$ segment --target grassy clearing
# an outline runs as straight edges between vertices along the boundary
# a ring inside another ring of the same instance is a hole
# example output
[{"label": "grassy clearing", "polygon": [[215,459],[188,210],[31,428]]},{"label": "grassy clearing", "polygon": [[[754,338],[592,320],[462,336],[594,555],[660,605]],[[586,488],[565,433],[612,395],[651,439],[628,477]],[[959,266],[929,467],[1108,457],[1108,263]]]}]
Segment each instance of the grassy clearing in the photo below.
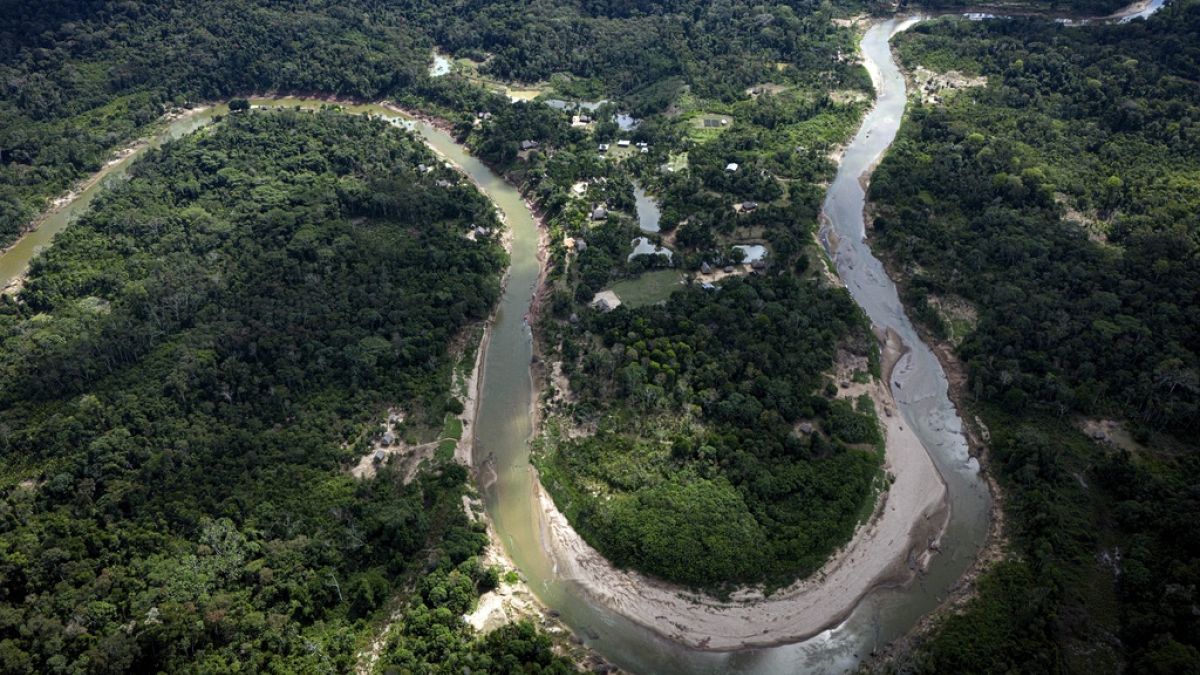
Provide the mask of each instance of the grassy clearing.
[{"label": "grassy clearing", "polygon": [[701,113],[690,120],[688,131],[689,137],[698,142],[705,142],[713,140],[722,133],[733,127],[735,123],[734,119],[731,115],[714,113]]},{"label": "grassy clearing", "polygon": [[435,451],[435,459],[438,461],[449,461],[453,459],[458,445],[458,441],[454,439],[443,439],[438,445]]},{"label": "grassy clearing", "polygon": [[612,161],[621,161],[633,157],[640,150],[632,145],[628,147],[618,147],[615,143],[611,143],[608,151],[601,155]]},{"label": "grassy clearing", "polygon": [[682,275],[678,271],[672,270],[658,270],[644,273],[635,279],[624,280],[613,285],[611,289],[620,299],[622,303],[632,308],[653,304],[666,300],[674,291],[681,288]]},{"label": "grassy clearing", "polygon": [[443,431],[441,437],[445,439],[451,439],[456,441],[461,439],[463,434],[463,422],[456,415],[447,414],[445,420]]},{"label": "grassy clearing", "polygon": [[687,151],[676,154],[670,154],[668,159],[667,166],[672,172],[679,172],[687,169],[689,165],[689,160]]},{"label": "grassy clearing", "polygon": [[506,96],[513,100],[520,100],[525,101],[532,100],[549,91],[550,87],[548,83],[521,84],[506,82],[494,79],[481,74],[480,69],[483,63],[464,58],[459,58],[452,61],[451,73],[460,75],[478,86]]}]

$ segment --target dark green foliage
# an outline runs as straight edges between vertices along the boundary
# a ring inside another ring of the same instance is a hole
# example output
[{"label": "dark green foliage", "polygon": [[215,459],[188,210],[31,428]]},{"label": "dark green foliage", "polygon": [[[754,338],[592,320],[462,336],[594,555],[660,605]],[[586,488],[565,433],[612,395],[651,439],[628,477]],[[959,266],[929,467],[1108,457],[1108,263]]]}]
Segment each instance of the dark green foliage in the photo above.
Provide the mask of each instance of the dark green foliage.
[{"label": "dark green foliage", "polygon": [[956,672],[961,673],[1044,673],[1057,671],[1062,667],[1052,650],[1046,648],[1052,639],[1052,607],[1028,566],[1021,562],[1006,561],[999,564],[982,579],[979,585],[981,600],[971,604],[965,612],[950,617],[939,628],[937,639],[931,642],[921,656],[918,669],[930,673]]},{"label": "dark green foliage", "polygon": [[[1018,407],[1027,403],[1093,414],[1118,411],[1148,425],[1196,434],[1200,408],[1200,178],[1200,90],[1179,80],[1196,78],[1200,52],[1179,61],[1180,37],[1200,27],[1200,4],[1176,3],[1147,25],[1076,30],[1034,22],[944,23],[919,28],[901,44],[911,60],[950,49],[980,64],[991,83],[985,90],[959,93],[948,107],[918,108],[872,182],[872,197],[884,206],[875,224],[882,242],[900,265],[919,264],[925,271],[913,280],[910,298],[929,291],[957,293],[980,306],[980,325],[964,346],[977,396]],[[1092,214],[1109,245],[1092,242],[1079,224],[1064,221],[1060,202]]]},{"label": "dark green foliage", "polygon": [[[817,569],[829,553],[851,535],[878,471],[882,438],[872,410],[857,413],[847,401],[831,401],[816,394],[834,357],[835,345],[863,331],[860,315],[842,290],[830,290],[785,276],[726,281],[718,293],[694,288],[675,293],[665,306],[592,314],[585,328],[600,339],[592,343],[580,332],[564,336],[563,355],[580,355],[563,366],[580,398],[577,408],[604,417],[596,436],[574,441],[546,439],[539,461],[543,481],[583,536],[616,563],[695,587],[718,589],[730,584],[762,582],[780,586]],[[808,419],[817,425],[813,434],[800,433],[793,428]],[[695,415],[694,421],[680,426],[663,420],[680,415]]]},{"label": "dark green foliage", "polygon": [[492,2],[450,7],[433,0],[405,0],[406,14],[427,26],[437,43],[455,54],[479,57],[491,55],[484,72],[502,79],[529,82],[545,80],[557,73],[568,73],[585,84],[599,81],[605,94],[634,95],[643,113],[661,111],[670,101],[666,94],[677,89],[681,77],[701,96],[730,100],[740,97],[747,86],[770,79],[776,61],[790,61],[815,84],[829,67],[838,44],[829,38],[840,32],[831,22],[832,9],[812,0],[779,5],[758,5],[742,0],[716,4],[699,0],[674,0],[660,3],[590,2],[582,4],[555,2]]},{"label": "dark green foliage", "polygon": [[[1200,626],[1194,608],[1200,573],[1197,523],[1200,456],[1195,445],[1200,399],[1200,179],[1200,89],[1196,89],[1200,3],[1175,1],[1149,21],[1076,30],[1036,21],[940,22],[922,26],[898,40],[905,62],[987,75],[987,88],[953,93],[945,106],[916,107],[872,182],[878,240],[898,268],[922,270],[907,279],[906,297],[936,333],[946,326],[928,299],[931,293],[967,297],[979,310],[979,323],[959,349],[970,371],[971,391],[992,434],[993,464],[1002,486],[1015,559],[988,573],[965,613],[947,619],[911,659],[920,672],[1199,672]],[[1090,440],[1070,427],[1080,414],[1128,419],[1140,448],[1134,453]]]},{"label": "dark green foliage", "polygon": [[[498,297],[504,255],[495,243],[463,237],[473,221],[495,226],[488,203],[469,187],[440,188],[414,165],[434,160],[421,144],[388,125],[360,118],[290,113],[240,115],[153,153],[135,165],[132,179],[111,189],[36,262],[20,302],[0,304],[0,458],[6,475],[28,475],[27,484],[5,483],[0,504],[0,654],[5,672],[227,672],[234,663],[253,671],[352,670],[361,622],[392,601],[406,577],[472,563],[487,539],[461,513],[467,471],[449,463],[407,485],[385,466],[375,480],[356,482],[343,468],[364,452],[363,431],[392,403],[439,422],[449,380],[448,342],[469,324],[485,317]],[[474,599],[482,570],[455,591],[454,621]],[[464,627],[444,649],[471,653],[473,637]]]},{"label": "dark green foliage", "polygon": [[115,145],[128,141],[172,104],[258,91],[305,91],[369,98],[379,97],[408,85],[423,74],[431,43],[407,24],[394,7],[362,1],[321,8],[293,0],[262,0],[250,3],[216,0],[131,3],[112,0],[51,2],[34,5],[18,0],[0,2],[0,175],[0,247],[7,243],[49,196],[63,191],[81,174],[98,170]]}]

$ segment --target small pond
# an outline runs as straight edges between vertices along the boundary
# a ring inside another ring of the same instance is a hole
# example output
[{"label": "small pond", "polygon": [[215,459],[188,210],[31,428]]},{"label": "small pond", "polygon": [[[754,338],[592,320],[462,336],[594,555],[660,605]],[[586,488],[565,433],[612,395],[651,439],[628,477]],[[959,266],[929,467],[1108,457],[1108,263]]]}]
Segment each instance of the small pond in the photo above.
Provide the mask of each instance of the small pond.
[{"label": "small pond", "polygon": [[659,233],[661,212],[656,200],[649,196],[641,186],[635,185],[634,191],[639,227],[643,232]]},{"label": "small pond", "polygon": [[744,263],[752,263],[765,258],[767,254],[766,246],[754,244],[756,245],[735,245],[733,248],[741,250],[745,253]]},{"label": "small pond", "polygon": [[643,237],[639,237],[632,240],[633,249],[632,253],[628,256],[628,261],[640,255],[650,255],[659,254],[667,256],[669,259],[673,257],[673,252],[669,249],[660,246],[656,246],[647,238]]}]

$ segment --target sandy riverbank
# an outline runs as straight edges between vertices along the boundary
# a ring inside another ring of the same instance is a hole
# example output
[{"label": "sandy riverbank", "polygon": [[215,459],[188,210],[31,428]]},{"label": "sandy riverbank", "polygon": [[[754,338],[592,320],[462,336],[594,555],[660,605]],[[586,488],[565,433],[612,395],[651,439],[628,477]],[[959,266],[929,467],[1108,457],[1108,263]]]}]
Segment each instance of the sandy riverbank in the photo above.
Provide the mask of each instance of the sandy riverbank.
[{"label": "sandy riverbank", "polygon": [[[159,134],[156,132],[137,138],[119,149],[113,151],[111,158],[104,163],[99,170],[76,181],[69,190],[55,198],[47,200],[47,206],[25,225],[15,239],[0,249],[1,258],[18,247],[24,239],[42,227],[50,217],[62,211],[107,177],[116,169],[149,146]],[[189,108],[173,109],[164,114],[152,124],[151,128],[162,126],[203,113],[210,108],[206,105]],[[0,289],[0,295],[8,294],[16,295],[23,289],[27,274],[27,269],[7,280]]]},{"label": "sandy riverbank", "polygon": [[[536,499],[541,511],[543,544],[557,562],[560,577],[577,583],[594,600],[668,638],[699,649],[731,650],[799,641],[841,623],[872,588],[907,583],[925,565],[949,517],[946,488],[923,445],[900,415],[884,380],[843,390],[843,395],[871,394],[886,428],[885,470],[894,478],[871,519],[857,530],[852,540],[811,577],[767,597],[754,590],[741,591],[725,602],[630,571],[618,570],[575,532],[545,491],[536,483]],[[893,334],[884,347],[885,376],[903,353],[903,347]]]}]

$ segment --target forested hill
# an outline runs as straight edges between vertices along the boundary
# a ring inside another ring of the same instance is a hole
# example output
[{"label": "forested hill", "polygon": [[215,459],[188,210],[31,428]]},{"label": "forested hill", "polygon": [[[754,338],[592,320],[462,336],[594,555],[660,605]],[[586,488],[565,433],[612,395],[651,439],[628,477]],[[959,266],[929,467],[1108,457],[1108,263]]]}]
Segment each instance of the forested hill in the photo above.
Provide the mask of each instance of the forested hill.
[{"label": "forested hill", "polygon": [[499,228],[485,199],[447,172],[419,173],[416,166],[434,159],[419,141],[382,122],[333,114],[243,113],[147,156],[135,165],[132,179],[111,189],[34,264],[20,302],[0,303],[0,645],[0,672],[13,673],[90,672],[347,672],[384,606],[401,590],[407,618],[391,636],[383,662],[416,673],[439,667],[488,671],[512,648],[521,649],[520,661],[562,668],[527,625],[514,625],[478,642],[459,617],[495,579],[475,561],[487,539],[461,510],[467,472],[456,464],[444,464],[408,484],[385,466],[375,480],[356,482],[343,467],[360,456],[386,407],[400,403],[414,425],[443,416],[452,363],[447,344],[470,324],[485,317],[499,296],[504,254],[497,242],[465,238],[473,222]]},{"label": "forested hill", "polygon": [[1200,46],[1200,2],[1176,0],[1147,22],[1071,29],[1043,21],[939,21],[917,27],[896,40],[905,68],[986,78],[986,85],[939,91],[915,106],[871,184],[876,244],[902,278],[907,301],[934,334],[954,341],[969,371],[967,402],[992,431],[993,465],[1002,485],[1015,554],[982,581],[983,595],[920,650],[915,661],[926,671],[1200,672],[1200,635],[1195,592],[1199,585],[1200,431]]}]

